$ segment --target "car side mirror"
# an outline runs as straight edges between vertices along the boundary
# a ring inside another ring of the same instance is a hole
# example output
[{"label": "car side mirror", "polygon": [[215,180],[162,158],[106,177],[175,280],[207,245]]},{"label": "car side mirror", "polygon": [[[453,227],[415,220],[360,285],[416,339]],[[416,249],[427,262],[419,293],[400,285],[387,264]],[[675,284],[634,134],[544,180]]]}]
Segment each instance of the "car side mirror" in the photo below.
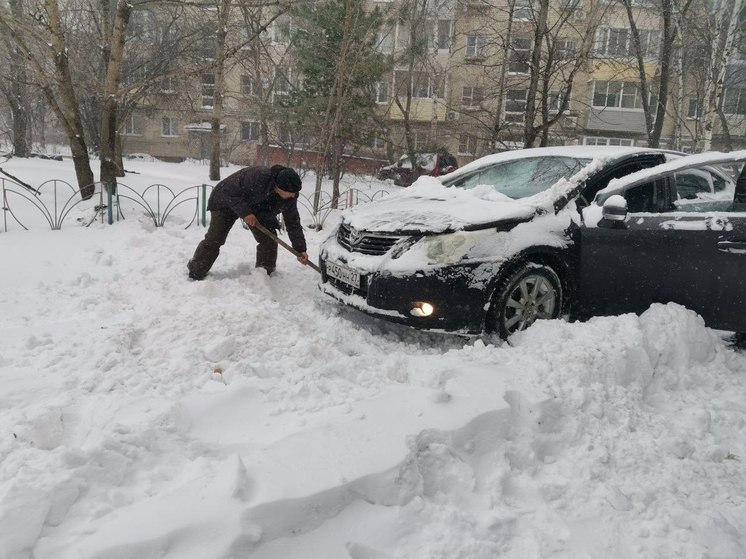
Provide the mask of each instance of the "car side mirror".
[{"label": "car side mirror", "polygon": [[628,212],[628,207],[626,199],[620,195],[613,195],[606,200],[603,205],[602,215],[603,215],[602,219],[599,223],[599,226],[613,228],[625,228],[624,222],[626,221]]}]

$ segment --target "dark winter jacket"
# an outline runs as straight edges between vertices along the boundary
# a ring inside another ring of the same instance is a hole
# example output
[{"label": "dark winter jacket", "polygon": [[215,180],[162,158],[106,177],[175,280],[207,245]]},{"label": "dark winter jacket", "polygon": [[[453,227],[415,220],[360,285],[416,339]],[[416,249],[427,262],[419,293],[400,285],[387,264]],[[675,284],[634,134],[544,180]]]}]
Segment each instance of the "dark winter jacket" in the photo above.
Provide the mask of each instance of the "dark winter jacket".
[{"label": "dark winter jacket", "polygon": [[306,252],[306,245],[297,205],[297,197],[284,200],[273,191],[275,183],[269,167],[257,166],[242,169],[220,181],[213,190],[209,199],[207,209],[211,211],[219,211],[242,219],[251,214],[255,215],[261,224],[270,229],[279,229],[277,215],[282,213],[293,248],[299,252]]}]

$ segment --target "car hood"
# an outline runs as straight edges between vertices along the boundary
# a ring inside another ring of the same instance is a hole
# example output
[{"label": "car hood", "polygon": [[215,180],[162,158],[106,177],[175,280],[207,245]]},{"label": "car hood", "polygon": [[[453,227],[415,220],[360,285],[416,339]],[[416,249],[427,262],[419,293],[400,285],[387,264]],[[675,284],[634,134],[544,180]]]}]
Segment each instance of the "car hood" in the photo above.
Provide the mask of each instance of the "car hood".
[{"label": "car hood", "polygon": [[526,221],[540,211],[543,205],[532,199],[515,200],[498,193],[490,186],[477,187],[469,190],[458,188],[446,188],[438,179],[430,177],[420,177],[416,183],[407,190],[347,211],[343,215],[343,223],[359,230],[396,233],[440,233],[491,226],[504,221]]}]

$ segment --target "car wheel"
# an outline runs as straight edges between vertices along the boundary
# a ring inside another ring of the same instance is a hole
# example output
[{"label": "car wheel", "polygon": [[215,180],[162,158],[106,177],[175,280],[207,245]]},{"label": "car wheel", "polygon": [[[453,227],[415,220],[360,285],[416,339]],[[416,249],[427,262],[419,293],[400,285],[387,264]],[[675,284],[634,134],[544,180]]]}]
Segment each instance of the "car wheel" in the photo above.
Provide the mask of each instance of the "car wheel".
[{"label": "car wheel", "polygon": [[742,349],[746,349],[746,332],[736,332],[733,337],[733,344],[735,348]]},{"label": "car wheel", "polygon": [[521,267],[509,275],[500,283],[493,296],[487,325],[489,330],[495,332],[504,339],[516,332],[526,329],[538,319],[554,319],[560,316],[563,304],[563,288],[559,277],[553,269],[545,265],[529,263]]}]

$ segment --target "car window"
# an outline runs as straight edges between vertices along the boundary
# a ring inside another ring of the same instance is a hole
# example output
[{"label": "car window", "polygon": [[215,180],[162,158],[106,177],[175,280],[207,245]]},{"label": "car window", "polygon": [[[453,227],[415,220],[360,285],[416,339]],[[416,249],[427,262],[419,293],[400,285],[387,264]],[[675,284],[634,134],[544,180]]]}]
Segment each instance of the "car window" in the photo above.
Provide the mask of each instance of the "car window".
[{"label": "car window", "polygon": [[660,179],[655,181],[636,186],[624,191],[623,196],[627,202],[629,213],[662,213],[676,209],[671,196],[665,179]]},{"label": "car window", "polygon": [[723,192],[728,188],[729,184],[727,180],[722,176],[715,172],[711,172],[711,175],[715,192]]},{"label": "car window", "polygon": [[613,179],[622,177],[644,169],[653,167],[662,163],[665,158],[661,155],[655,155],[653,156],[648,156],[625,162],[601,173],[591,181],[584,187],[580,201],[580,207],[587,205],[586,201],[593,200],[598,192],[608,186],[609,182]]},{"label": "car window", "polygon": [[447,186],[455,186],[468,189],[481,185],[491,185],[499,192],[513,199],[525,198],[542,192],[562,178],[568,178],[584,167],[591,160],[566,157],[535,157],[499,163],[451,181],[443,182]]},{"label": "car window", "polygon": [[637,186],[626,191],[624,195],[628,205],[628,211],[632,213],[647,212],[653,212],[653,203],[654,189],[652,183]]},{"label": "car window", "polygon": [[675,174],[675,181],[676,191],[679,198],[690,200],[695,199],[702,193],[710,193],[714,190],[711,184],[711,174],[706,171],[692,170],[680,172]]}]

